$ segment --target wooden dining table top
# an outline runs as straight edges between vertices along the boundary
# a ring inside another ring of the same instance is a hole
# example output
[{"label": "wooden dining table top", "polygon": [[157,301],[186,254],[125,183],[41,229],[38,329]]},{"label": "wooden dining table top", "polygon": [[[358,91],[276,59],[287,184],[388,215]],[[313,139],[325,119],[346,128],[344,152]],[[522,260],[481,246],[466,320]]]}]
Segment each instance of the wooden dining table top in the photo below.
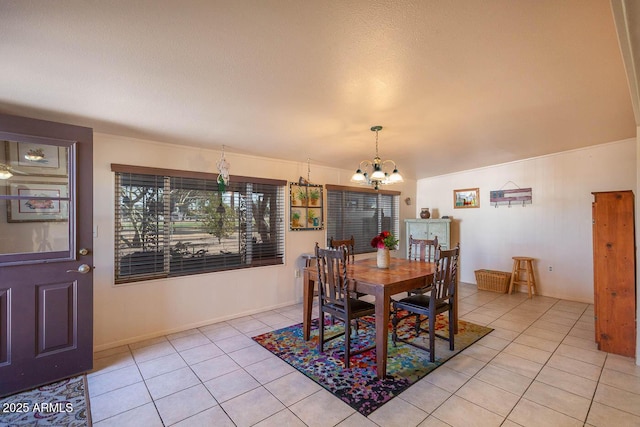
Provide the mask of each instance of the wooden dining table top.
[{"label": "wooden dining table top", "polygon": [[430,262],[424,262],[399,258],[391,258],[389,268],[378,268],[376,258],[369,258],[363,259],[347,265],[347,275],[353,281],[352,286],[355,291],[365,291],[361,288],[380,287],[390,287],[392,293],[394,287],[400,289],[397,293],[405,291],[406,282],[410,282],[414,285],[416,280],[420,280],[434,273],[435,264]]}]

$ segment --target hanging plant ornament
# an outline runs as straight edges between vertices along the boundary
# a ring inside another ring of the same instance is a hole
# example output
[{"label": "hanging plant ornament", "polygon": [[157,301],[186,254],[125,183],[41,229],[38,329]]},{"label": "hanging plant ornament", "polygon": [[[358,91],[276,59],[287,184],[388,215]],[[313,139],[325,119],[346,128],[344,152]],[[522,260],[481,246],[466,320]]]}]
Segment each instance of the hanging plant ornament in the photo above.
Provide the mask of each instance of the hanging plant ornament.
[{"label": "hanging plant ornament", "polygon": [[224,192],[229,182],[230,178],[229,170],[230,168],[230,163],[226,160],[224,150],[224,145],[223,147],[222,156],[220,160],[216,164],[219,174],[217,178],[218,188],[220,192]]},{"label": "hanging plant ornament", "polygon": [[225,192],[226,188],[226,185],[223,177],[221,176],[223,175],[218,175],[217,181],[218,185],[218,188],[219,192]]}]

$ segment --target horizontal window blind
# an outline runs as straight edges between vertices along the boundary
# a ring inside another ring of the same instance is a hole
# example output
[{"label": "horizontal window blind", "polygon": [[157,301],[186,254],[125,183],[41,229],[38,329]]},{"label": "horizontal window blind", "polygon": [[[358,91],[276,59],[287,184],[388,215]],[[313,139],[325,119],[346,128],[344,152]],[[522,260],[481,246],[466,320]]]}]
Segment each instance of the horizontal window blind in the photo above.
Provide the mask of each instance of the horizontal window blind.
[{"label": "horizontal window blind", "polygon": [[284,260],[284,181],[257,179],[253,182],[245,176],[235,181],[232,175],[230,183],[223,189],[218,186],[215,175],[207,174],[208,179],[188,173],[182,178],[172,170],[170,175],[154,175],[126,172],[122,165],[117,165],[120,171],[116,171],[116,245],[115,250],[116,284],[135,281],[273,264],[282,264]]},{"label": "horizontal window blind", "polygon": [[120,283],[122,277],[129,277],[141,280],[164,277],[168,274],[164,266],[165,241],[164,200],[165,178],[161,176],[153,176],[134,174],[116,174],[115,227],[115,271],[116,283]]},{"label": "horizontal window blind", "polygon": [[373,238],[383,230],[389,231],[399,238],[399,192],[387,192],[338,186],[327,185],[327,238],[347,239],[353,236],[355,241],[355,253],[375,252],[370,243]]}]

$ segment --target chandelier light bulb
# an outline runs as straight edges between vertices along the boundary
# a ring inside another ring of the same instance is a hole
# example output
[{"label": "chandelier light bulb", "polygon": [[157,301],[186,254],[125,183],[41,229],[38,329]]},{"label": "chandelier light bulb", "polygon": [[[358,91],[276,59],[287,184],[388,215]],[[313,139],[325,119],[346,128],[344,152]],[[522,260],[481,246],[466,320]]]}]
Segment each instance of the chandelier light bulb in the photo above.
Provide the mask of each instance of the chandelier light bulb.
[{"label": "chandelier light bulb", "polygon": [[361,169],[357,169],[357,170],[351,178],[351,182],[366,183],[366,178],[364,174],[362,173]]},{"label": "chandelier light bulb", "polygon": [[390,175],[389,180],[392,183],[399,183],[404,182],[403,178],[400,174],[397,169],[394,169],[393,173]]},{"label": "chandelier light bulb", "polygon": [[384,180],[385,178],[385,174],[382,170],[378,169],[375,169],[371,176],[371,179],[374,180]]}]

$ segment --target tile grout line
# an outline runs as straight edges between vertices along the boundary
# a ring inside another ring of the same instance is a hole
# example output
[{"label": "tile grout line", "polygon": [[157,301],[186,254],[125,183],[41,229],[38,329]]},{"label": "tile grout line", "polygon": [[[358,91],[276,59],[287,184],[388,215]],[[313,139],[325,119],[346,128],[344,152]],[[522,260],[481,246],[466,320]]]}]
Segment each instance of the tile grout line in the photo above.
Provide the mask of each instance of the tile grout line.
[{"label": "tile grout line", "polygon": [[[554,355],[569,333],[578,321],[577,319],[571,328],[565,335],[551,355],[543,365],[536,375],[524,391],[505,419],[506,421],[513,411],[524,397],[526,393],[531,387],[531,386],[536,380],[553,355]],[[585,424],[588,417],[590,408],[593,401],[593,398],[590,403],[589,408],[586,413],[584,420],[580,420],[564,413],[558,411],[545,405],[540,404],[534,401],[534,403],[547,408],[553,411],[577,420]],[[544,312],[540,315],[536,321],[540,319],[543,315],[547,313],[556,305],[561,301],[559,300],[552,305]],[[558,388],[554,386],[543,383],[549,386],[575,395],[575,394]],[[578,319],[585,313],[589,305],[588,303]],[[604,365],[601,367],[600,374],[601,375]],[[596,390],[598,385],[599,381],[596,381]],[[524,333],[524,331],[518,335],[518,337]]]},{"label": "tile grout line", "polygon": [[[515,408],[522,399],[527,391],[535,380],[535,376],[531,381],[527,387],[518,398],[516,402],[504,418],[501,424],[504,424],[508,419],[511,414]],[[509,313],[517,309],[521,305],[525,303],[528,299],[522,301],[506,313],[499,317],[497,320]],[[508,346],[507,345],[488,361],[485,365],[486,367],[493,360],[498,356],[503,353]],[[557,301],[544,311],[540,313],[536,319],[537,322],[545,313],[550,311],[552,307],[556,305],[558,301]],[[509,342],[512,343],[520,336],[524,334],[524,331],[518,333],[518,335],[513,339]],[[509,391],[497,386],[493,385],[494,387],[500,388],[502,390],[509,392]],[[478,380],[486,384],[492,385],[492,384],[487,383],[478,378]],[[526,328],[528,329],[535,321]],[[508,372],[512,372],[511,371],[504,369]],[[546,366],[546,361],[543,367]],[[485,408],[483,409],[490,410]],[[474,376],[473,378],[475,378],[475,374]],[[503,415],[497,414],[501,416]],[[512,422],[512,420],[508,420]],[[513,331],[516,332],[518,331]]]},{"label": "tile grout line", "polygon": [[[456,393],[463,387],[470,382],[472,378],[473,380],[477,374],[479,371],[473,375],[471,376],[462,384],[456,390],[452,392],[450,396],[446,399],[439,405],[435,408],[433,410],[429,415],[448,425],[450,425],[433,414],[453,396],[455,396],[464,400],[485,410],[502,417],[502,415],[494,412],[477,404],[466,399],[460,396],[457,396]],[[480,361],[485,363],[485,364],[482,369],[488,365],[494,359],[505,350],[503,349],[500,351],[488,361],[486,362],[483,361],[479,359],[475,359]],[[479,306],[476,308],[480,308],[489,303],[500,297],[501,296],[497,296],[497,297],[490,301],[486,302],[486,303]],[[519,306],[520,305],[526,301],[521,301],[518,305],[513,307],[512,310]],[[507,419],[508,415],[503,417],[504,418],[501,424],[505,422]],[[493,385],[480,380],[482,379],[477,379],[477,380],[489,385]],[[458,354],[462,354],[464,352],[460,352],[451,358],[451,359],[455,358]],[[499,388],[502,390],[509,392],[508,390],[505,390],[500,387],[494,386],[495,387]],[[479,344],[480,339],[478,342],[474,343],[475,344]],[[472,357],[473,359],[473,356],[466,356],[468,357]],[[472,346],[470,346],[466,348],[470,348]],[[468,296],[475,295],[473,294],[472,294]],[[424,377],[427,378],[428,375]],[[475,311],[475,308],[474,310],[471,311]],[[489,335],[488,333],[487,336]],[[516,404],[517,406],[517,401]]]}]

